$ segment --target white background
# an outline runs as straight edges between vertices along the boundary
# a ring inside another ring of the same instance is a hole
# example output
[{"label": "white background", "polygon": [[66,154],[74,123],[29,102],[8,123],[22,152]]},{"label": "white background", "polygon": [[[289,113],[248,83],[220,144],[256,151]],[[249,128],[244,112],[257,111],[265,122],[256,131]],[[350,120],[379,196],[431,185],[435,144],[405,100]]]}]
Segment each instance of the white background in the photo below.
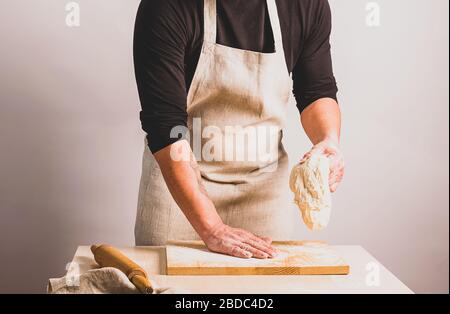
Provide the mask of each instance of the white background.
[{"label": "white background", "polygon": [[[134,245],[133,232],[144,137],[138,119],[139,107],[132,62],[132,36],[138,0],[81,0],[81,27],[71,29],[65,25],[65,0],[2,0],[0,4],[0,201],[0,292],[44,292],[47,278],[62,276],[78,245],[105,242],[117,245]],[[333,48],[335,72],[340,88],[339,97],[343,113],[342,145],[346,156],[347,172],[345,180],[335,197],[332,223],[325,232],[311,234],[299,223],[298,238],[324,239],[334,244],[357,244],[363,246],[416,292],[448,292],[449,273],[448,244],[449,237],[448,150],[449,135],[448,60],[448,0],[380,0],[381,26],[371,27],[366,26],[366,0],[335,0],[331,2],[334,17]],[[311,146],[299,125],[298,111],[292,103],[285,142],[293,163]]]}]

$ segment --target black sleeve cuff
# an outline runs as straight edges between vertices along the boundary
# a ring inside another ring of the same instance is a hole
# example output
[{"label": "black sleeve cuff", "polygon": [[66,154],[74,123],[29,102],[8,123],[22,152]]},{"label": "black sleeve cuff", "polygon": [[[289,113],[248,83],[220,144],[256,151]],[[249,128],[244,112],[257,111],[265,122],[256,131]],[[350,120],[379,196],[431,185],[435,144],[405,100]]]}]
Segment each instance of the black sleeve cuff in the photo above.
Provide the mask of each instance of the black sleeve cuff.
[{"label": "black sleeve cuff", "polygon": [[301,95],[296,95],[295,93],[295,97],[297,102],[297,107],[300,113],[300,114],[310,105],[316,101],[323,98],[329,98],[334,99],[337,103],[338,101],[337,95],[338,89],[336,85],[337,84],[330,84],[332,85],[326,87],[322,87],[320,91],[317,91],[309,93],[305,93]]},{"label": "black sleeve cuff", "polygon": [[153,116],[147,116],[141,112],[140,116],[142,128],[147,134],[147,141],[151,152],[155,153],[164,148],[180,140],[186,139],[188,133],[187,122],[187,117],[179,114],[175,116],[171,115],[155,117]]}]

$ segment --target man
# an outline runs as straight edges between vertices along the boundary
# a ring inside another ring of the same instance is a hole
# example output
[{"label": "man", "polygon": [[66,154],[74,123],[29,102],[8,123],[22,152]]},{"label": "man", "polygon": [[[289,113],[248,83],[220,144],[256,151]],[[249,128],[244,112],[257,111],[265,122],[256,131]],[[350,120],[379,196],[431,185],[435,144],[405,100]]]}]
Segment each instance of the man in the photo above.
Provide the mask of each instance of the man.
[{"label": "man", "polygon": [[[343,175],[343,159],[339,149],[340,113],[336,98],[337,89],[332,70],[329,39],[331,28],[330,9],[327,0],[142,0],[137,17],[134,44],[135,68],[142,109],[141,118],[143,129],[148,133],[144,156],[135,232],[137,245],[163,245],[169,240],[202,239],[210,250],[243,258],[269,258],[275,255],[270,239],[289,239],[293,223],[284,210],[293,204],[288,185],[288,159],[282,144],[282,134],[289,97],[293,89],[301,116],[301,123],[315,147],[303,157],[307,158],[312,154],[325,154],[331,159],[330,188],[334,193]],[[178,136],[184,126],[186,131]]]}]

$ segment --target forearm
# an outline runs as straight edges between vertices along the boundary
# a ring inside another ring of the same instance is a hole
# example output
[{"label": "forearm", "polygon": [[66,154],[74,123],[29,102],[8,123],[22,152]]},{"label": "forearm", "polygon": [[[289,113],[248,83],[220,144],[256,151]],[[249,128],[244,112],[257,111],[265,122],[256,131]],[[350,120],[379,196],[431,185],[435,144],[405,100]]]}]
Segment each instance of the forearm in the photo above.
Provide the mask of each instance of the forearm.
[{"label": "forearm", "polygon": [[[201,175],[196,161],[188,142],[183,140],[166,147],[154,154],[169,189],[174,199],[189,221],[196,231],[202,238],[212,231],[214,227],[222,223],[213,203],[208,196],[206,191],[202,183]],[[177,154],[177,158],[173,158],[172,152],[183,152]]]},{"label": "forearm", "polygon": [[323,98],[316,101],[303,110],[301,117],[301,122],[305,131],[311,142],[315,145],[323,141],[329,140],[337,144],[338,144],[340,139],[341,117],[339,106],[335,100],[331,98]]},{"label": "forearm", "polygon": [[331,192],[335,192],[344,175],[344,161],[342,153],[339,147],[341,120],[341,115],[339,107],[336,101],[331,98],[322,98],[313,103],[303,110],[301,117],[301,121],[305,131],[314,145],[312,149],[303,156],[302,163],[315,154],[322,154],[328,157],[330,161],[330,167],[329,184]]}]

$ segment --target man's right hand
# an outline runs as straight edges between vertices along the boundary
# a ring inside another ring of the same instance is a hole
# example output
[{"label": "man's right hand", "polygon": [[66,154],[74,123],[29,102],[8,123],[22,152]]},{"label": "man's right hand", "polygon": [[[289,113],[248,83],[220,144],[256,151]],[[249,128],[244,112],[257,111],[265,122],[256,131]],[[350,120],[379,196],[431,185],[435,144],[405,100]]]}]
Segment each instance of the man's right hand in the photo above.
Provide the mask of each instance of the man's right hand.
[{"label": "man's right hand", "polygon": [[247,231],[230,227],[224,224],[217,212],[215,207],[202,183],[202,179],[199,167],[188,143],[186,140],[181,140],[157,152],[154,155],[160,167],[166,183],[174,199],[189,221],[205,243],[209,250],[220,253],[242,258],[249,258],[253,257],[263,259],[275,256],[275,251],[271,245],[271,239],[256,236]]},{"label": "man's right hand", "polygon": [[214,252],[221,253],[241,258],[252,258],[252,257],[261,259],[272,258],[276,256],[276,251],[271,244],[272,240],[269,238],[257,236],[248,231],[231,227],[222,223],[212,229],[213,231],[202,237],[208,249]]}]

